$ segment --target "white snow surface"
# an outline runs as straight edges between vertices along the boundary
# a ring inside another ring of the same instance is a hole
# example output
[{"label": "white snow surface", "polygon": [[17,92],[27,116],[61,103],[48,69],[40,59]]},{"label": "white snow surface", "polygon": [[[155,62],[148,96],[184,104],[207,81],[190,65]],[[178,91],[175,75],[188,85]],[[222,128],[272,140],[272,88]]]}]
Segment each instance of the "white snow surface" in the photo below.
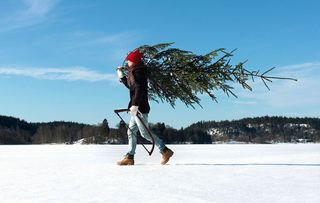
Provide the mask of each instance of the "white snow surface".
[{"label": "white snow surface", "polygon": [[136,166],[117,166],[116,161],[122,158],[128,146],[122,145],[0,145],[0,203],[6,203],[43,202],[47,203],[54,202],[153,202],[270,202],[300,202],[320,202],[320,144],[275,144],[271,145],[237,144],[229,145],[223,144],[221,145],[168,145],[175,153],[168,165],[163,166],[159,164],[161,156],[157,149],[151,157],[139,145],[135,157]]}]

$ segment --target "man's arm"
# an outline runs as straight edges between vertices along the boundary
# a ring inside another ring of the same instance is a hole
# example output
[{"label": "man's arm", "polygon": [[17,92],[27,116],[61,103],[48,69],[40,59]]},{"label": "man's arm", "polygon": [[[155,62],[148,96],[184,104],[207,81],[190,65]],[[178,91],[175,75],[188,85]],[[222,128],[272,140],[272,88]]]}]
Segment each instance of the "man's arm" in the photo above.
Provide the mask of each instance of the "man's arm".
[{"label": "man's arm", "polygon": [[135,106],[139,106],[141,102],[142,98],[144,80],[146,80],[146,74],[145,70],[136,70],[133,75],[134,75],[135,85],[135,89],[134,94],[132,98],[132,105]]},{"label": "man's arm", "polygon": [[141,89],[141,85],[137,85],[136,83],[134,94],[132,100],[132,106],[139,106],[141,102],[142,93]]},{"label": "man's arm", "polygon": [[123,84],[129,89],[128,82],[127,81],[127,77],[126,76],[120,79]]},{"label": "man's arm", "polygon": [[127,78],[124,74],[123,71],[123,67],[118,66],[120,67],[117,68],[117,73],[118,77],[123,84],[128,88],[129,88]]}]

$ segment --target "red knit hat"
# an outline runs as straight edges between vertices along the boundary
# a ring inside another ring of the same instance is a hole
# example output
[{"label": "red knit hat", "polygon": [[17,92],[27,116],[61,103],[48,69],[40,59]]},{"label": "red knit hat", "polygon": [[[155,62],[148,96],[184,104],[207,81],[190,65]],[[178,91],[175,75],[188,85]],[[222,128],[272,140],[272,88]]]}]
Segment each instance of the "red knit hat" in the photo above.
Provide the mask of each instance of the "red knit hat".
[{"label": "red knit hat", "polygon": [[129,61],[130,61],[136,64],[140,62],[140,61],[143,56],[142,52],[141,54],[139,50],[140,49],[137,49],[135,50],[130,53],[129,54],[126,59]]}]

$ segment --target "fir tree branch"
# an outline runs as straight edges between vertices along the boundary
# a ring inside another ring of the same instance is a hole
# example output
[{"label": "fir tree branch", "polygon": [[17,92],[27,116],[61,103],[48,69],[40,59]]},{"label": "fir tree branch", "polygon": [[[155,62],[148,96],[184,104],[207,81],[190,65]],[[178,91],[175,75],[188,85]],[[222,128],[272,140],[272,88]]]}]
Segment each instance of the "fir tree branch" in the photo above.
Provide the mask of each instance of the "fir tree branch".
[{"label": "fir tree branch", "polygon": [[[174,108],[176,100],[179,99],[188,106],[194,108],[194,104],[198,104],[201,108],[199,93],[206,93],[212,100],[217,102],[217,99],[212,92],[214,90],[222,90],[225,94],[237,97],[233,91],[233,87],[228,84],[233,83],[238,83],[245,89],[252,91],[252,87],[247,82],[250,77],[254,83],[254,78],[260,78],[268,90],[271,90],[266,83],[275,80],[287,80],[298,81],[293,78],[273,76],[266,75],[274,69],[274,67],[260,74],[260,70],[255,70],[251,71],[244,68],[246,61],[233,65],[230,64],[232,56],[236,49],[229,52],[222,48],[214,50],[207,54],[203,55],[197,55],[189,51],[169,47],[174,43],[163,43],[152,46],[146,45],[139,47],[139,50],[144,53],[143,60],[148,67],[149,73],[149,96],[151,100],[159,101],[155,98],[159,98],[162,102],[167,101]],[[223,54],[218,59],[214,60],[219,54]]]}]

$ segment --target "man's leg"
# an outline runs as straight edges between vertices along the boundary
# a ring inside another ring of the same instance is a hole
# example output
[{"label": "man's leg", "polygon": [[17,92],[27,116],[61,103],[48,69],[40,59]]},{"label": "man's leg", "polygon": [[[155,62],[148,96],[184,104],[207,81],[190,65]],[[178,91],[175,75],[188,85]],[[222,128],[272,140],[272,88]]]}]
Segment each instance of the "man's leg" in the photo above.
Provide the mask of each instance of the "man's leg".
[{"label": "man's leg", "polygon": [[129,123],[129,127],[127,131],[128,139],[128,147],[129,147],[127,155],[128,154],[134,156],[136,148],[137,142],[137,135],[138,127],[135,118],[135,116],[131,116],[130,122]]},{"label": "man's leg", "polygon": [[129,124],[129,128],[127,132],[128,138],[128,146],[129,148],[127,153],[123,159],[123,160],[117,162],[118,165],[134,165],[134,156],[136,148],[137,140],[136,136],[138,129],[137,125],[133,116],[132,115]]},{"label": "man's leg", "polygon": [[[152,140],[148,131],[143,125],[137,116],[135,116],[135,122],[140,132],[141,136],[145,138],[146,139],[151,142]],[[155,140],[155,144],[159,149],[161,153],[166,147],[163,141],[157,136],[153,134],[152,135]],[[143,121],[146,126],[148,126],[148,114],[143,114],[138,116],[140,116],[140,117]]]},{"label": "man's leg", "polygon": [[[159,162],[163,165],[165,165],[173,155],[174,153],[171,149],[167,148],[162,140],[157,136],[153,134],[152,135],[155,140],[155,144],[159,149],[162,155],[162,160]],[[138,117],[135,117],[136,121],[136,123],[142,136],[146,139],[150,141],[152,140],[149,133],[145,127],[143,125]],[[148,114],[142,114],[142,117],[140,114],[140,117],[143,121],[146,126],[148,126]]]}]

